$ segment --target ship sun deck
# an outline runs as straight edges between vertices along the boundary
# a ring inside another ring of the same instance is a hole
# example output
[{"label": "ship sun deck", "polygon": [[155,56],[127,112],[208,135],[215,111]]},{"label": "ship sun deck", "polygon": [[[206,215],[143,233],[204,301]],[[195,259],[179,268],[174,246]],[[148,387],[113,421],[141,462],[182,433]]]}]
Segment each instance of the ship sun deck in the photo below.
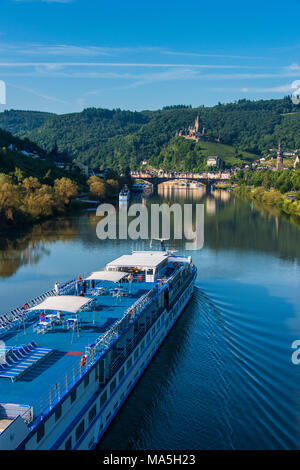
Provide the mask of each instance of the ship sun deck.
[{"label": "ship sun deck", "polygon": [[[62,387],[64,386],[66,373],[72,376],[72,368],[78,365],[86,347],[92,344],[111,328],[115,322],[121,319],[126,311],[140,298],[154,287],[154,283],[148,282],[124,282],[117,287],[114,282],[106,281],[96,281],[92,290],[88,281],[85,296],[94,299],[93,305],[88,305],[86,310],[79,310],[76,314],[63,312],[61,314],[63,325],[53,322],[53,326],[44,333],[37,333],[36,327],[40,320],[41,311],[32,311],[24,323],[20,323],[1,338],[6,349],[15,346],[19,347],[28,345],[33,342],[37,344],[38,348],[51,348],[51,353],[24,372],[20,377],[13,381],[8,378],[0,378],[0,402],[19,403],[33,406],[39,413],[41,397],[49,395],[49,386],[60,382]],[[78,319],[76,326],[68,328],[64,326],[69,318]],[[45,316],[52,314],[57,312],[45,311]]]},{"label": "ship sun deck", "polygon": [[[31,407],[33,414],[31,420],[43,416],[83,377],[87,368],[91,365],[96,357],[111,346],[129,326],[137,313],[142,312],[145,305],[165,288],[165,282],[169,282],[174,292],[182,280],[183,265],[191,264],[191,259],[179,257],[164,251],[142,251],[122,256],[107,264],[103,270],[92,272],[85,280],[71,281],[61,287],[57,296],[53,290],[30,302],[26,312],[20,308],[15,310],[15,315],[5,315],[0,322],[0,404],[15,405]],[[122,339],[118,351],[126,350],[129,339],[125,338],[122,344]],[[168,289],[160,299],[168,305],[169,299]],[[86,358],[86,364],[81,362],[84,354]],[[2,428],[9,423],[3,421]]]}]

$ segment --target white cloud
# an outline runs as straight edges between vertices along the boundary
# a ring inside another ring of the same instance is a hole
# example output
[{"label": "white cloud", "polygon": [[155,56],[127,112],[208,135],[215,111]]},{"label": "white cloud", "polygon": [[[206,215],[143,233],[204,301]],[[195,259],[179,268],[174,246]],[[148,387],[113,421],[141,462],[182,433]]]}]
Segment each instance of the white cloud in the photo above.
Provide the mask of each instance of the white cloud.
[{"label": "white cloud", "polygon": [[185,52],[173,51],[165,50],[161,52],[168,55],[180,56],[193,57],[205,57],[220,58],[241,59],[267,59],[267,57],[255,56],[242,56],[238,55],[218,54],[214,54],[189,52]]},{"label": "white cloud", "polygon": [[292,63],[291,65],[286,68],[289,70],[295,70],[299,71],[300,70],[300,66],[296,63]]},{"label": "white cloud", "polygon": [[255,69],[260,68],[255,66],[244,66],[229,64],[225,65],[215,64],[197,64],[157,63],[123,62],[30,62],[13,61],[9,62],[0,62],[0,67],[49,67],[96,67],[124,67],[165,68],[181,68],[210,69]]},{"label": "white cloud", "polygon": [[51,101],[63,104],[67,104],[69,103],[64,100],[62,100],[58,98],[51,96],[50,96],[39,91],[34,89],[21,86],[18,86],[13,84],[9,84],[9,86],[13,87],[22,91],[24,91],[37,96],[48,101]]}]

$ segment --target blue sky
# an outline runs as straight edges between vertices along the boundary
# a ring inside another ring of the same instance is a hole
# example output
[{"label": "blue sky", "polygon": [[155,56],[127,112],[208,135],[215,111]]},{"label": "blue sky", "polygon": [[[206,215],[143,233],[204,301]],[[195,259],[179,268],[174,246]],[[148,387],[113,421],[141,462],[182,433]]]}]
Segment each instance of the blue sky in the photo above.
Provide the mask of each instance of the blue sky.
[{"label": "blue sky", "polygon": [[1,0],[0,13],[0,80],[5,81],[7,88],[6,105],[0,105],[0,109],[30,109],[62,113],[75,112],[91,106],[135,110],[154,109],[173,104],[209,105],[241,99],[279,98],[291,93],[293,81],[300,79],[300,0],[290,0],[285,3],[277,0],[227,1],[197,1],[187,2],[175,0]]}]

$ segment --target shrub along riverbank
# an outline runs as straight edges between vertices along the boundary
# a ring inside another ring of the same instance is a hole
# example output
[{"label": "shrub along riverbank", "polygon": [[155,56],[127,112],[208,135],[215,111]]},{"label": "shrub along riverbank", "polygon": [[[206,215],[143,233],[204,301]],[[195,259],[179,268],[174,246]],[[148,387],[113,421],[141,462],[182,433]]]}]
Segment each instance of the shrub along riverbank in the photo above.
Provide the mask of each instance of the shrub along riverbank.
[{"label": "shrub along riverbank", "polygon": [[64,177],[54,180],[53,185],[42,184],[37,178],[31,176],[18,181],[12,177],[0,172],[0,220],[1,232],[6,230],[19,224],[32,224],[37,221],[48,218],[52,216],[65,213],[70,206],[72,198],[76,197],[78,193],[78,185],[71,179]]},{"label": "shrub along riverbank", "polygon": [[280,171],[263,170],[257,171],[240,171],[236,173],[232,179],[232,183],[237,183],[237,187],[233,190],[237,196],[245,197],[249,199],[254,200],[269,207],[274,207],[289,215],[293,214],[300,217],[300,168],[295,171],[290,171],[286,170]]},{"label": "shrub along riverbank", "polygon": [[286,214],[300,216],[300,200],[297,199],[298,196],[295,192],[294,196],[292,193],[284,194],[280,193],[280,191],[273,189],[267,190],[263,187],[256,187],[250,186],[242,185],[235,188],[234,191],[235,195],[255,201],[269,207],[274,207],[278,209]]}]

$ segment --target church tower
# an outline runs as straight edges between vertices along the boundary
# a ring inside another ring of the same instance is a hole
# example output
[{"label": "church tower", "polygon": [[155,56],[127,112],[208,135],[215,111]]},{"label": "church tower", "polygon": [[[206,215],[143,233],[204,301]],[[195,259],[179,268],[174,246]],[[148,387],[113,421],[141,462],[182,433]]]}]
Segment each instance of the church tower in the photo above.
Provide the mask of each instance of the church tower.
[{"label": "church tower", "polygon": [[279,141],[279,144],[277,154],[277,162],[276,169],[278,170],[282,170],[283,168],[283,159],[282,150],[281,141]]},{"label": "church tower", "polygon": [[199,130],[199,117],[198,114],[195,120],[195,132],[197,133]]}]

